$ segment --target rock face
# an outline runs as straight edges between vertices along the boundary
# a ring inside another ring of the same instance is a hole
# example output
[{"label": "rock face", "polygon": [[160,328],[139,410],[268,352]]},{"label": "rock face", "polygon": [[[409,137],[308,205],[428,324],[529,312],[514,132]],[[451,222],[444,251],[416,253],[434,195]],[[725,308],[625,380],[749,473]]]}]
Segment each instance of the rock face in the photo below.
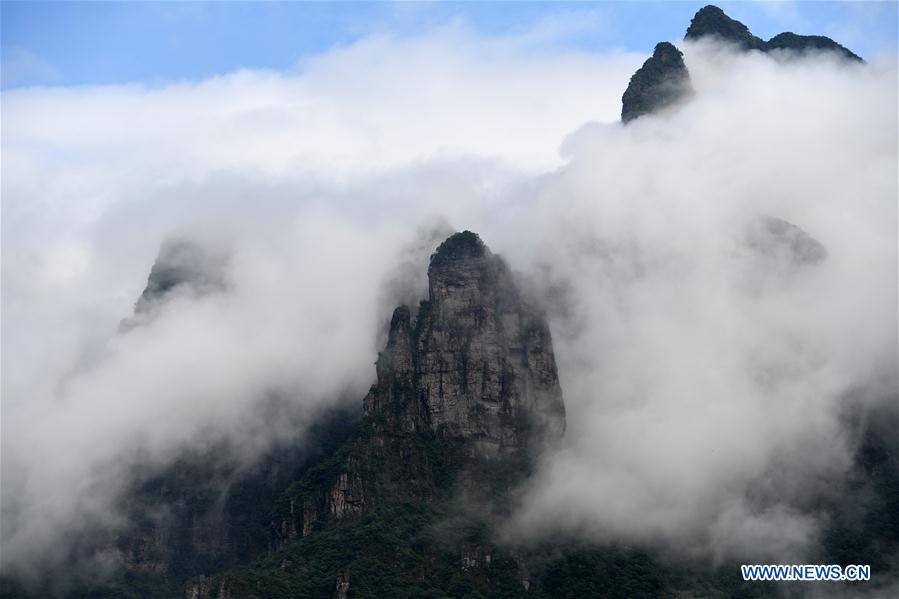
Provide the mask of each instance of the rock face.
[{"label": "rock face", "polygon": [[428,428],[440,439],[461,439],[472,442],[472,451],[485,458],[538,449],[544,442],[560,439],[565,429],[565,415],[549,330],[541,316],[521,297],[504,262],[488,250],[476,234],[467,231],[448,238],[432,256],[429,269],[429,299],[421,305],[417,322],[413,328],[408,307],[397,308],[392,317],[387,346],[377,362],[378,381],[363,402],[366,415],[387,417],[402,431]]},{"label": "rock face", "polygon": [[766,42],[752,34],[745,24],[731,18],[716,6],[708,5],[697,12],[687,30],[685,40],[696,40],[711,36],[736,45],[742,50],[758,50],[764,52],[783,50],[804,53],[810,51],[833,51],[850,60],[863,61],[860,57],[830,38],[812,35],[798,35],[791,32],[780,33]]},{"label": "rock face", "polygon": [[692,92],[689,75],[681,52],[673,45],[667,42],[662,42],[656,45],[653,54],[631,78],[628,86],[622,97],[622,109],[621,118],[624,123],[643,115],[661,110],[689,96]]},{"label": "rock face", "polygon": [[205,577],[200,577],[199,579],[189,582],[186,586],[184,595],[185,599],[230,599],[231,596],[228,591],[226,584],[222,581],[213,582]]}]

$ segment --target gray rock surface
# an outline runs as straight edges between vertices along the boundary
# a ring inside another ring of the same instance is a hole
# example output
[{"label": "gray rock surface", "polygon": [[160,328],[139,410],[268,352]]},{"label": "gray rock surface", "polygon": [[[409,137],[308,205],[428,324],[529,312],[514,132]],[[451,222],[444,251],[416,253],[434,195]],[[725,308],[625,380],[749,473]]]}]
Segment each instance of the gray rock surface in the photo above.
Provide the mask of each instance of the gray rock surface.
[{"label": "gray rock surface", "polygon": [[476,234],[466,231],[449,237],[431,257],[429,272],[429,299],[421,305],[415,326],[411,325],[409,308],[397,308],[392,317],[387,346],[377,361],[378,381],[363,402],[366,414],[384,416],[403,432],[428,428],[440,439],[463,439],[470,442],[474,453],[487,458],[521,451],[531,452],[561,437],[565,428],[565,414],[549,329],[539,312],[522,297],[505,262],[490,252]]}]

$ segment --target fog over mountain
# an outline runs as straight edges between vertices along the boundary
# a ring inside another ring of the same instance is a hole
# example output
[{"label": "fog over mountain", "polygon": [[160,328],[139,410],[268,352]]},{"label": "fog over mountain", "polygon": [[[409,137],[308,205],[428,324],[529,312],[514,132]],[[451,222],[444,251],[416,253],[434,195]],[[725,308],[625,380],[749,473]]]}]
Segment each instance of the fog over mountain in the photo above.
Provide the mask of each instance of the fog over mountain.
[{"label": "fog over mountain", "polygon": [[[141,467],[166,465],[186,452],[215,449],[247,465],[277,441],[302,439],[308,424],[327,407],[361,401],[374,379],[392,308],[426,298],[428,257],[450,232],[471,229],[504,258],[548,317],[568,419],[562,446],[545,455],[504,530],[507,539],[572,538],[653,545],[704,561],[785,559],[797,564],[818,541],[827,517],[816,507],[821,498],[838,499],[860,442],[857,423],[897,403],[897,85],[895,56],[866,56],[864,64],[833,53],[747,53],[712,38],[678,42],[693,86],[690,100],[621,124],[621,94],[646,56],[626,53],[587,54],[553,49],[540,36],[490,39],[454,25],[415,38],[370,37],[308,60],[289,73],[240,71],[204,81],[160,85],[22,89],[3,92],[2,235],[2,566],[14,572],[63,558],[81,532],[125,526],[119,498]],[[206,259],[180,258],[205,274],[203,286],[174,285],[164,301],[140,298],[161,245],[195,244]]]}]

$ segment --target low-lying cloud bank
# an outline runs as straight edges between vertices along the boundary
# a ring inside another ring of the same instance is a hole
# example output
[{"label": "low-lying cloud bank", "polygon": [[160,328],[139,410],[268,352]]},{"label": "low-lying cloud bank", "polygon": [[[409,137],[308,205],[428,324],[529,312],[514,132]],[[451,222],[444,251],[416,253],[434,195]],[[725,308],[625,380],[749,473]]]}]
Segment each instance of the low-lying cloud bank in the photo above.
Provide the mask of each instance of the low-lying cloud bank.
[{"label": "low-lying cloud bank", "polygon": [[[361,397],[373,378],[379,331],[395,302],[422,295],[427,255],[445,227],[474,229],[529,280],[550,315],[569,419],[566,448],[550,458],[525,497],[515,525],[521,535],[577,532],[595,539],[678,543],[700,557],[795,555],[814,539],[819,521],[803,507],[849,467],[852,446],[841,419],[849,405],[896,401],[896,59],[851,66],[824,55],[795,60],[753,54],[739,55],[705,44],[684,47],[697,96],[674,113],[618,124],[619,97],[643,57],[627,54],[589,55],[558,51],[522,40],[484,39],[453,26],[416,39],[371,38],[305,62],[296,73],[241,72],[206,81],[155,88],[30,89],[3,93],[3,267],[2,560],[5,568],[42,560],[86,523],[117,524],[111,507],[136,458],[162,464],[183,450],[225,440],[249,459],[272,440],[298,432],[265,427],[257,407],[273,395],[290,398],[300,421],[341,397]],[[132,310],[161,241],[175,234],[227,249],[224,291],[174,297],[143,325],[117,332]],[[780,236],[758,243],[766,214],[796,224],[826,247],[826,258],[803,261]]]},{"label": "low-lying cloud bank", "polygon": [[[554,326],[570,420],[570,448],[553,459],[538,482],[517,525],[544,531],[559,528],[607,537],[676,543],[679,553],[795,558],[815,539],[819,523],[809,508],[813,498],[833,497],[849,467],[854,445],[846,429],[845,414],[861,404],[896,401],[896,118],[895,73],[888,64],[856,68],[826,58],[782,62],[758,55],[732,56],[713,47],[687,45],[687,60],[698,96],[668,119],[645,119],[627,127],[588,125],[564,144],[572,162],[539,188],[545,212],[534,212],[543,237],[535,258],[559,290],[567,315]],[[759,215],[777,216],[800,226],[826,248],[826,258],[771,237],[758,243]]]}]

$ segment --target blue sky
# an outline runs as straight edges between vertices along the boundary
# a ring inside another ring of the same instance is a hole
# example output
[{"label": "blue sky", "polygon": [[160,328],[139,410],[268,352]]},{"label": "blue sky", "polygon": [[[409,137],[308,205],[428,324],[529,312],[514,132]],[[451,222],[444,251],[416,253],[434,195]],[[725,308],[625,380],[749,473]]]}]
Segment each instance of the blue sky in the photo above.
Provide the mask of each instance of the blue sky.
[{"label": "blue sky", "polygon": [[[451,22],[461,22],[483,35],[518,35],[548,24],[562,24],[545,43],[594,51],[613,48],[649,52],[657,41],[681,39],[693,13],[707,2],[420,3],[134,2],[2,2],[2,86],[111,84],[136,82],[153,85],[173,81],[201,79],[241,68],[287,69],[303,58],[375,33],[412,36]],[[746,23],[755,34],[766,38],[782,31],[830,36],[864,56],[896,50],[896,2],[720,2],[728,14]]]}]

